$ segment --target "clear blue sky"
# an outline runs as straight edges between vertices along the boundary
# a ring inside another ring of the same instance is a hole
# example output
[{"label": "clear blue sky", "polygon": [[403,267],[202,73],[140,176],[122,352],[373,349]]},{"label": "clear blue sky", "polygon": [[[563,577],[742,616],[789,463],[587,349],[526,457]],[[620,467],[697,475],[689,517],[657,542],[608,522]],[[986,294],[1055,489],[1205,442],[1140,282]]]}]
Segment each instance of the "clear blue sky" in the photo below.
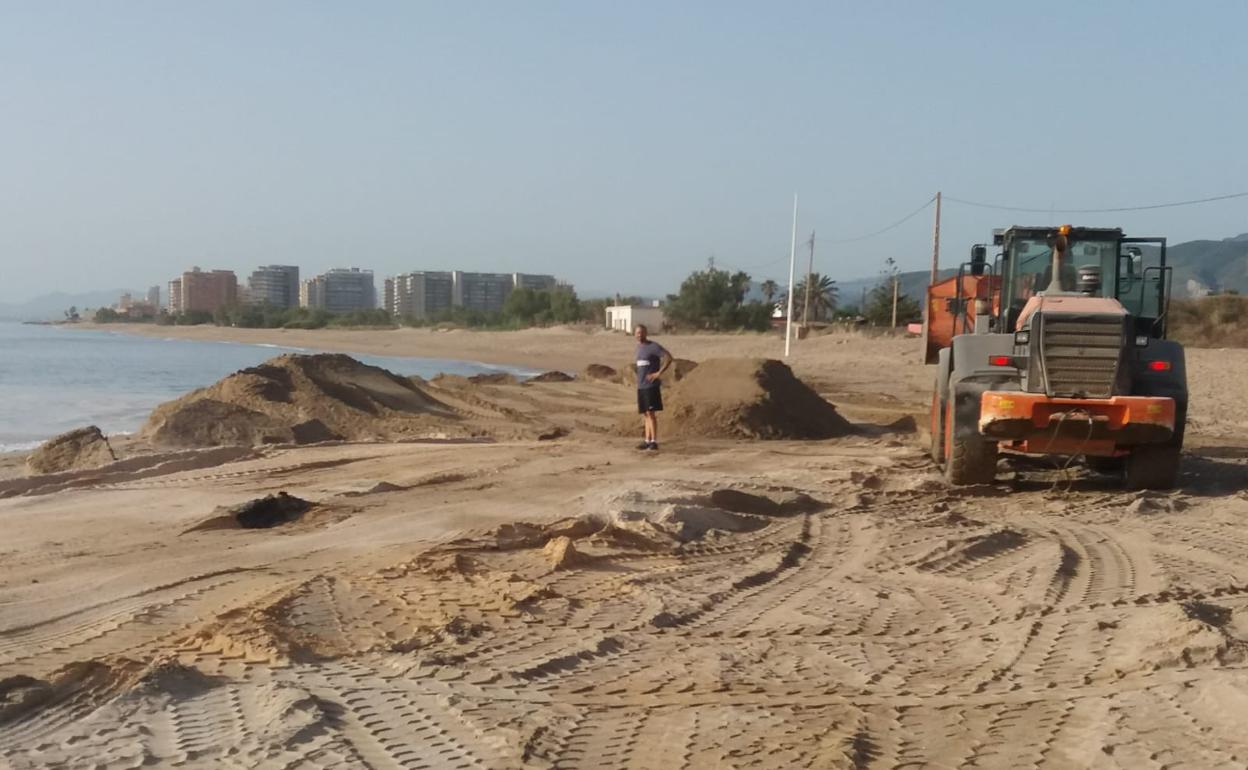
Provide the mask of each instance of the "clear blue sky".
[{"label": "clear blue sky", "polygon": [[[0,300],[15,300],[58,289],[72,291],[160,284],[192,264],[247,273],[259,263],[298,263],[308,274],[337,266],[362,265],[384,275],[418,268],[553,272],[587,292],[664,294],[713,254],[720,265],[750,268],[758,279],[787,273],[791,195],[801,195],[800,240],[818,230],[817,269],[842,279],[873,275],[890,255],[909,270],[930,261],[930,210],[882,237],[840,247],[822,243],[875,230],[915,209],[938,190],[964,198],[1024,206],[1082,208],[1161,202],[1248,190],[1248,46],[1248,4],[1241,2],[785,2],[156,2],[0,2]],[[1248,198],[1203,206],[1126,215],[1019,215],[948,204],[945,211],[942,261],[953,264],[997,225],[1073,220],[1181,240],[1227,237],[1248,230]]]}]

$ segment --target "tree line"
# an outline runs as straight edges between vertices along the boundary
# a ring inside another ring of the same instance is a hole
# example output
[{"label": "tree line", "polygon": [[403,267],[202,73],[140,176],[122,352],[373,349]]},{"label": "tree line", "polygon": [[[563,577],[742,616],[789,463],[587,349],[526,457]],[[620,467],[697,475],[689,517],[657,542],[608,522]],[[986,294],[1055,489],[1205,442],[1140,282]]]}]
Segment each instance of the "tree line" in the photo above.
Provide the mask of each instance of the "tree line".
[{"label": "tree line", "polygon": [[[789,296],[775,280],[767,279],[757,285],[764,301],[746,299],[752,284],[752,278],[745,272],[732,272],[712,267],[692,273],[683,283],[678,293],[669,296],[665,311],[669,324],[678,327],[711,330],[764,330],[770,327],[774,319],[781,318],[788,312]],[[812,273],[794,285],[792,307],[795,322],[820,323],[844,321],[880,326],[891,326],[893,317],[894,283],[899,276],[895,261],[890,258],[881,272],[877,284],[868,294],[862,306],[841,306],[837,283],[826,275]],[[896,316],[899,325],[919,320],[922,312],[917,301],[899,292],[897,296]]]},{"label": "tree line", "polygon": [[[213,312],[195,311],[177,314],[162,313],[153,318],[138,321],[107,307],[95,311],[96,323],[144,322],[162,325],[214,325],[249,328],[319,329],[329,327],[376,327],[453,325],[483,329],[517,329],[555,324],[604,323],[606,306],[643,304],[637,296],[580,300],[573,289],[563,286],[548,290],[517,288],[508,295],[500,311],[494,312],[455,306],[431,314],[429,318],[396,317],[382,308],[339,313],[301,307],[280,308],[265,304],[224,306]],[[774,280],[768,279],[757,285],[763,300],[747,298],[753,286],[752,277],[742,271],[730,271],[711,267],[691,273],[663,307],[668,326],[680,329],[726,331],[742,330],[763,331],[771,327],[777,308],[787,312],[788,296]],[[893,315],[893,283],[899,274],[893,259],[888,259],[876,287],[867,296],[864,306],[841,306],[836,281],[815,272],[795,284],[793,300],[794,320],[816,323],[843,321],[888,327]],[[919,302],[899,293],[897,307],[899,325],[920,319]]]}]

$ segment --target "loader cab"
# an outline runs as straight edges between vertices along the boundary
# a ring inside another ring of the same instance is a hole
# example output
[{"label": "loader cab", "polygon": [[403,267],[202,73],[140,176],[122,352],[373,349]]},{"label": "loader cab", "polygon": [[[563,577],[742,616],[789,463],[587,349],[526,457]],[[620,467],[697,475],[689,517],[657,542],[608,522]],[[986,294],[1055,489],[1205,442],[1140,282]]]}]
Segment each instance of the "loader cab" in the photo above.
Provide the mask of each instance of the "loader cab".
[{"label": "loader cab", "polygon": [[1066,249],[1059,253],[1056,280],[1054,276],[1054,250],[1059,228],[1016,226],[994,233],[994,244],[1000,247],[1000,271],[1003,281],[998,328],[1007,331],[1015,330],[1027,301],[1036,295],[1079,294],[1116,299],[1134,320],[1136,334],[1164,339],[1171,269],[1166,266],[1166,240],[1162,238],[1127,238],[1119,228],[1062,227],[1066,234]]}]

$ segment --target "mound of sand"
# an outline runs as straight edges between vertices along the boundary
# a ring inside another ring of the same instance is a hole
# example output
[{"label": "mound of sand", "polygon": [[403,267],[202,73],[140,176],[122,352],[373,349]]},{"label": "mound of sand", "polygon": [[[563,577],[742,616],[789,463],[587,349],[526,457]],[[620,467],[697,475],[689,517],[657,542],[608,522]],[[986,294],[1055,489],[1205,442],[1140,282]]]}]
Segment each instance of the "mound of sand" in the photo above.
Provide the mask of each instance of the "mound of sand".
[{"label": "mound of sand", "polygon": [[229,376],[211,386],[193,392],[156,408],[140,433],[155,445],[175,446],[256,445],[270,443],[311,443],[335,439],[372,440],[426,435],[432,430],[444,431],[454,426],[457,415],[411,380],[340,354],[299,355],[287,354]]},{"label": "mound of sand", "polygon": [[32,474],[44,474],[101,467],[117,459],[108,441],[99,428],[94,425],[61,434],[47,441],[29,455],[26,461],[27,471]]},{"label": "mound of sand", "polygon": [[504,372],[492,372],[472,375],[467,378],[469,382],[476,384],[486,384],[509,385],[518,384],[519,380],[514,375]]},{"label": "mound of sand", "polygon": [[583,373],[583,378],[589,380],[612,380],[618,378],[618,372],[611,367],[601,364],[592,363],[587,365]]},{"label": "mound of sand", "polygon": [[225,529],[265,529],[279,526],[297,521],[307,512],[313,508],[313,503],[291,495],[282,490],[275,495],[269,495],[227,508],[216,515],[185,531],[192,532]]},{"label": "mound of sand", "polygon": [[[853,431],[852,425],[837,412],[836,408],[795,377],[789,367],[780,361],[765,359],[711,359],[703,362],[668,391],[665,415],[667,435],[722,438],[801,439],[825,439],[847,435]],[[629,417],[627,429],[635,433],[635,418]]]},{"label": "mound of sand", "polygon": [[[673,357],[671,365],[663,378],[664,383],[678,382],[686,378],[699,365],[696,361]],[[623,384],[632,386],[636,384],[636,368],[633,362],[627,362],[617,373],[616,380]]]},{"label": "mound of sand", "polygon": [[527,382],[569,382],[574,381],[574,377],[562,371],[555,370],[553,371],[548,371],[530,378]]},{"label": "mound of sand", "polygon": [[1118,627],[1120,638],[1125,641],[1108,660],[1108,669],[1120,675],[1131,672],[1177,667],[1187,667],[1214,662],[1228,664],[1244,661],[1248,649],[1248,642],[1237,635],[1243,632],[1233,620],[1233,611],[1229,608],[1202,602],[1186,602],[1139,608]]}]

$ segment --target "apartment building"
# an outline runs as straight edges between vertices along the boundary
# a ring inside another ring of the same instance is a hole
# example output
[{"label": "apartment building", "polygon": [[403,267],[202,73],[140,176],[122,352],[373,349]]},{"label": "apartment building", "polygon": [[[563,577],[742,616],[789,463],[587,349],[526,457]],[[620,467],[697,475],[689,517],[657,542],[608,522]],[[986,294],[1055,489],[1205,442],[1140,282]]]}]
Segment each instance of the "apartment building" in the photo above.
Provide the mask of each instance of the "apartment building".
[{"label": "apartment building", "polygon": [[300,305],[300,274],[299,267],[286,265],[270,265],[260,267],[253,271],[248,279],[249,301],[254,304],[265,304],[278,308],[288,308]]},{"label": "apartment building", "polygon": [[513,274],[501,273],[481,273],[458,271],[452,271],[452,302],[454,306],[490,313],[500,312],[507,297],[514,288],[515,283]]},{"label": "apartment building", "polygon": [[559,286],[554,276],[517,273],[487,273],[456,271],[414,271],[385,279],[383,306],[397,318],[411,318],[425,320],[435,318],[453,306],[489,313],[499,313],[513,289],[552,290]]},{"label": "apartment building", "polygon": [[517,273],[512,273],[513,288],[525,288],[540,291],[552,291],[559,285],[553,275],[540,275]]},{"label": "apartment building", "polygon": [[436,318],[452,308],[454,280],[453,275],[450,271],[418,271],[399,275],[387,280],[387,292],[384,307],[396,318],[408,318],[426,320]]},{"label": "apartment building", "polygon": [[236,304],[238,300],[238,281],[233,271],[225,270],[202,271],[198,266],[189,271],[185,272],[179,278],[169,282],[169,307],[171,313],[204,312],[213,312],[222,307]]},{"label": "apartment building", "polygon": [[348,269],[334,269],[313,278],[303,281],[300,285],[299,299],[301,306],[316,309],[323,309],[333,313],[346,313],[359,310],[376,309],[377,303],[373,271],[356,268]]},{"label": "apartment building", "polygon": [[168,282],[168,295],[167,311],[172,315],[176,315],[182,313],[181,302],[181,286],[182,282],[179,277]]}]

